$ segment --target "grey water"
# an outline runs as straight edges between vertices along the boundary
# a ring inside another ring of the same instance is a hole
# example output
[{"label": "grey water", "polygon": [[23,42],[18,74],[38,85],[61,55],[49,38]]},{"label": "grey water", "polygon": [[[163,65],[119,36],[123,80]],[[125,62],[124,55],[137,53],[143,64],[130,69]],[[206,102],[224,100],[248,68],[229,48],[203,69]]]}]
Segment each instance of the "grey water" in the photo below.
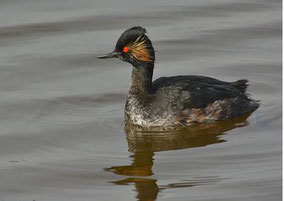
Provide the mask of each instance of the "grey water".
[{"label": "grey water", "polygon": [[[121,0],[117,1],[103,0],[38,0],[1,0],[0,5],[0,192],[0,201],[85,201],[134,200],[189,201],[223,201],[279,201],[282,196],[281,187],[282,97],[281,0],[190,0],[172,1],[168,0],[142,1]],[[156,50],[156,63],[154,77],[193,74],[209,76],[228,81],[246,78],[251,82],[248,91],[252,97],[261,101],[260,108],[247,118],[218,124],[211,127],[193,128],[177,133],[142,133],[131,128],[125,129],[123,113],[131,75],[131,66],[116,59],[106,60],[98,60],[96,56],[113,50],[116,40],[124,30],[138,24],[146,28]]]}]

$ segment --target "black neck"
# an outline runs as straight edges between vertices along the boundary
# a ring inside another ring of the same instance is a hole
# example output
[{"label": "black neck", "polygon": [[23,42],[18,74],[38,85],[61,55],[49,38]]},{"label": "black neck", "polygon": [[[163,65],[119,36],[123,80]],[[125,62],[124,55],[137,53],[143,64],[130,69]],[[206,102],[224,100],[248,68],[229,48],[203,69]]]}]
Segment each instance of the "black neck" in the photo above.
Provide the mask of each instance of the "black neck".
[{"label": "black neck", "polygon": [[132,79],[130,89],[130,94],[150,94],[151,92],[152,79],[154,66],[154,63],[146,63],[148,64],[137,66],[138,67],[133,66],[132,75]]}]

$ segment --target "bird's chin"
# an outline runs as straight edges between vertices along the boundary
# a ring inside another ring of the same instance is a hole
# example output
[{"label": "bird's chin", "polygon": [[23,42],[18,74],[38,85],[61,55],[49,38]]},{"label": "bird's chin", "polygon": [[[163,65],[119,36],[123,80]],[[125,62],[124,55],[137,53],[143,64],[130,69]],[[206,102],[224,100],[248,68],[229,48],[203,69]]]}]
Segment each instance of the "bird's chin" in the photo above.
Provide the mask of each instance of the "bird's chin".
[{"label": "bird's chin", "polygon": [[123,61],[125,61],[124,56],[123,58],[120,54],[118,57],[118,58]]},{"label": "bird's chin", "polygon": [[125,62],[130,63],[132,62],[130,62],[125,58],[121,56],[117,57],[122,61]]},{"label": "bird's chin", "polygon": [[117,57],[121,60],[121,61],[126,62],[130,64],[135,67],[137,66],[137,63],[135,61],[127,59],[127,58],[120,56]]}]

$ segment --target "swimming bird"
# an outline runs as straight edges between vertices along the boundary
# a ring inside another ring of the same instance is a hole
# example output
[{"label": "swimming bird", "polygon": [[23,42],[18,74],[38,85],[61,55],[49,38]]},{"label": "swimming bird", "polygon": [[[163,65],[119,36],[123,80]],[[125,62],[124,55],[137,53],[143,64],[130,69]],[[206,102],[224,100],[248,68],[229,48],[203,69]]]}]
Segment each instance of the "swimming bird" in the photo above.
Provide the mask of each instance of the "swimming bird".
[{"label": "swimming bird", "polygon": [[125,107],[125,121],[143,127],[166,127],[187,126],[202,123],[208,123],[232,118],[253,112],[259,107],[258,101],[251,99],[246,93],[247,84],[248,80],[242,79],[232,82],[227,82],[205,76],[191,75],[183,75],[168,77],[162,77],[152,81],[155,58],[155,52],[151,41],[146,34],[146,29],[139,26],[135,26],[123,32],[117,42],[114,51],[105,55],[97,56],[101,59],[114,58],[118,58],[132,65],[132,76],[130,88]]}]

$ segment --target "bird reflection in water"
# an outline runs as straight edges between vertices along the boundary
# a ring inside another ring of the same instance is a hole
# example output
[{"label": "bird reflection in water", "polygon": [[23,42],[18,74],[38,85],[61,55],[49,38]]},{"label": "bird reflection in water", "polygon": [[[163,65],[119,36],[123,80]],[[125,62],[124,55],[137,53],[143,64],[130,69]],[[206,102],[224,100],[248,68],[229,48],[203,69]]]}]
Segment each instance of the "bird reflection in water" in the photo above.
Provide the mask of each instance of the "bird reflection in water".
[{"label": "bird reflection in water", "polygon": [[225,142],[220,136],[233,129],[237,127],[242,127],[248,125],[247,119],[250,114],[233,119],[209,124],[203,124],[181,129],[169,131],[164,131],[157,128],[146,129],[128,124],[125,125],[126,138],[128,143],[129,151],[135,154],[130,156],[132,161],[132,165],[118,166],[113,166],[104,170],[120,175],[128,176],[128,178],[121,180],[110,182],[119,185],[125,185],[134,184],[137,195],[137,201],[152,201],[156,200],[158,193],[165,189],[189,187],[208,184],[217,182],[221,180],[221,178],[213,176],[207,177],[192,178],[191,180],[183,180],[182,182],[165,185],[157,185],[157,180],[150,178],[143,178],[149,176],[154,175],[152,168],[154,164],[154,152],[184,149],[197,147],[201,147],[213,144]]}]

